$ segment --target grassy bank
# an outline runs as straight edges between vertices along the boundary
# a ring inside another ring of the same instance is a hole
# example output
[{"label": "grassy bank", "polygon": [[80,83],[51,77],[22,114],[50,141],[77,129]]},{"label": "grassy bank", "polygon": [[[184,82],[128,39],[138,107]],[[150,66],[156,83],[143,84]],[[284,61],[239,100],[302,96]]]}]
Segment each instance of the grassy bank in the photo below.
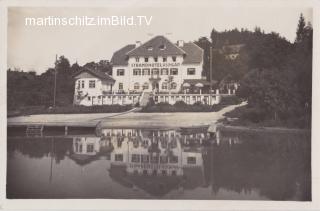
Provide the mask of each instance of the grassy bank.
[{"label": "grassy bank", "polygon": [[21,116],[27,115],[42,114],[75,114],[96,113],[118,113],[127,111],[133,108],[131,105],[113,105],[91,106],[75,106],[69,105],[71,106],[66,106],[60,107],[50,108],[43,106],[35,106],[23,107],[18,109],[12,110],[8,110],[8,114],[7,115],[8,117]]},{"label": "grassy bank", "polygon": [[260,110],[255,109],[250,107],[248,105],[239,107],[225,114],[225,118],[219,121],[225,125],[235,126],[254,127],[273,127],[290,128],[294,128],[307,129],[311,128],[311,115],[299,116],[293,115],[287,118],[283,119],[278,119],[276,120],[272,118],[273,116]]},{"label": "grassy bank", "polygon": [[140,112],[148,113],[169,112],[215,112],[220,110],[226,107],[226,106],[239,104],[241,101],[240,99],[234,96],[229,96],[227,97],[223,97],[220,103],[215,105],[209,105],[203,104],[200,102],[196,102],[195,104],[191,105],[186,104],[182,101],[177,101],[175,104],[171,105],[168,103],[160,102],[162,103],[155,104],[151,97],[149,102]]}]

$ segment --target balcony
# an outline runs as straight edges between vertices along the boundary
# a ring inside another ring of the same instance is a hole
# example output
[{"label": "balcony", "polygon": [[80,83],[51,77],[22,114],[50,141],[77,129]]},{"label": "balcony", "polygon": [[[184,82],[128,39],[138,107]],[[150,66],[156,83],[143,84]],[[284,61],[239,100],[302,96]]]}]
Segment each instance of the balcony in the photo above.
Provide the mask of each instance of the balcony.
[{"label": "balcony", "polygon": [[150,76],[149,81],[153,82],[157,82],[161,80],[161,76],[160,78],[159,74],[155,75],[151,75],[151,78]]}]

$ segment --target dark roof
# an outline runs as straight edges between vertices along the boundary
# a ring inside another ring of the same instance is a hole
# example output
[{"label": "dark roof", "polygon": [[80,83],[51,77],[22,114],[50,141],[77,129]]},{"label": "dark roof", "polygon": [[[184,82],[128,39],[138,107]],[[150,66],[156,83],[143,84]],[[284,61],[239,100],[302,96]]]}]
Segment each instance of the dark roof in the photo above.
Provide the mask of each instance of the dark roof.
[{"label": "dark roof", "polygon": [[185,43],[182,48],[186,53],[183,63],[184,64],[200,63],[202,61],[203,57],[203,49],[202,49],[197,45],[191,42],[187,43]]},{"label": "dark roof", "polygon": [[91,68],[83,67],[82,69],[73,75],[73,77],[75,77],[83,72],[87,72],[90,73],[98,78],[102,79],[100,80],[115,81],[112,77],[105,73],[101,71],[92,69]]},{"label": "dark roof", "polygon": [[[166,38],[163,36],[157,36],[146,42],[140,46],[134,49],[127,53],[128,56],[163,56],[180,55],[184,55],[185,53],[182,49],[178,47]],[[160,49],[163,45],[164,49]]]},{"label": "dark roof", "polygon": [[112,65],[118,66],[127,65],[128,65],[128,56],[126,55],[127,53],[135,48],[135,45],[133,44],[129,45],[128,45],[115,52],[112,57],[111,60]]},{"label": "dark roof", "polygon": [[[191,64],[198,63],[202,62],[203,58],[203,49],[191,42],[184,44],[182,48],[173,43],[163,36],[157,36],[136,48],[135,49],[135,45],[128,45],[115,52],[112,57],[111,62],[114,66],[124,66],[128,65],[128,56],[162,56],[183,55],[184,59],[183,64]],[[162,45],[166,47],[162,51],[160,48]],[[151,50],[147,50],[150,46]]]},{"label": "dark roof", "polygon": [[93,161],[98,159],[98,156],[96,155],[90,155],[82,154],[78,154],[72,153],[74,154],[69,155],[70,159],[74,160],[77,164],[83,166],[88,164],[92,162]]}]

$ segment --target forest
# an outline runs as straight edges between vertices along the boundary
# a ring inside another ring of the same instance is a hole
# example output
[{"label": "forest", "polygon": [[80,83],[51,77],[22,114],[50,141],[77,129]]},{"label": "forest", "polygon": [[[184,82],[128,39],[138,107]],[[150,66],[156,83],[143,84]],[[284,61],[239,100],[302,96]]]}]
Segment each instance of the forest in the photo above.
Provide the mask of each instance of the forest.
[{"label": "forest", "polygon": [[[227,80],[239,82],[240,86],[236,93],[238,97],[248,102],[246,115],[240,116],[254,122],[270,119],[277,121],[297,121],[303,122],[307,127],[311,126],[312,83],[312,49],[313,29],[311,23],[306,23],[302,13],[297,21],[296,37],[294,42],[290,42],[276,32],[266,33],[258,26],[252,31],[245,29],[235,29],[219,32],[213,29],[209,37],[201,37],[194,42],[204,50],[204,58],[203,75],[209,80],[211,75],[218,85]],[[57,69],[50,68],[40,75],[32,71],[28,72],[21,70],[13,69],[7,69],[7,99],[8,111],[23,108],[37,106],[49,107],[53,105],[54,78],[56,73],[57,79],[56,106],[71,106],[73,101],[74,84],[73,75],[82,68],[77,63],[71,64],[66,57],[60,56],[56,62],[51,65]],[[221,51],[225,45],[243,45],[239,52],[239,56],[234,60],[227,59]],[[112,64],[107,60],[102,60],[98,62],[90,62],[84,65],[111,74]],[[212,48],[212,74],[210,74],[210,48]]]}]

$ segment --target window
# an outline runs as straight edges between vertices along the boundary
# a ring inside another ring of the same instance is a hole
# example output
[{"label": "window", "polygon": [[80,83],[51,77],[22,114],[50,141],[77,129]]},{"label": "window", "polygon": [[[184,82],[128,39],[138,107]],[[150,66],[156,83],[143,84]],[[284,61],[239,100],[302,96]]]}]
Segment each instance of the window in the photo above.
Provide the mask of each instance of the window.
[{"label": "window", "polygon": [[123,83],[119,83],[119,90],[123,90]]},{"label": "window", "polygon": [[134,89],[136,90],[140,89],[140,87],[139,83],[134,83]]},{"label": "window", "polygon": [[151,163],[158,163],[159,161],[159,156],[151,156]]},{"label": "window", "polygon": [[162,85],[162,89],[167,90],[168,88],[168,86],[166,82],[163,82]]},{"label": "window", "polygon": [[172,83],[171,84],[171,89],[176,89],[177,88],[177,84],[174,82]]},{"label": "window", "polygon": [[154,62],[158,62],[158,58],[156,57],[154,57]]},{"label": "window", "polygon": [[164,50],[165,48],[165,44],[164,46],[163,44],[159,46],[160,51],[161,50]]},{"label": "window", "polygon": [[149,88],[149,84],[147,82],[143,84],[143,90],[148,89]]},{"label": "window", "polygon": [[196,164],[196,157],[187,157],[187,163],[190,164]]},{"label": "window", "polygon": [[176,62],[176,56],[173,56],[172,59],[173,62]]},{"label": "window", "polygon": [[178,157],[176,156],[171,156],[169,160],[171,164],[172,163],[178,163]]},{"label": "window", "polygon": [[158,68],[154,68],[153,70],[152,68],[152,75],[159,75],[159,69]]},{"label": "window", "polygon": [[139,62],[139,57],[137,57],[135,58],[136,62]]},{"label": "window", "polygon": [[141,75],[141,69],[133,69],[133,75]]},{"label": "window", "polygon": [[81,83],[80,85],[81,81],[79,80],[77,84],[77,89],[80,89]]},{"label": "window", "polygon": [[143,71],[143,75],[150,75],[150,69],[147,68],[142,70]]},{"label": "window", "polygon": [[168,75],[168,68],[162,68],[161,71],[161,75]]},{"label": "window", "polygon": [[157,170],[153,170],[152,175],[155,176],[157,175]]},{"label": "window", "polygon": [[91,145],[87,145],[87,152],[91,153],[92,152],[94,151],[94,147],[93,144],[89,144]]},{"label": "window", "polygon": [[166,62],[167,60],[167,58],[165,57],[163,57],[163,62]]},{"label": "window", "polygon": [[187,71],[187,75],[195,75],[195,68],[188,68]]},{"label": "window", "polygon": [[89,95],[88,98],[89,102],[91,99],[91,97]]},{"label": "window", "polygon": [[124,69],[117,69],[117,76],[124,76]]},{"label": "window", "polygon": [[178,69],[176,68],[171,68],[170,71],[170,75],[178,75]]},{"label": "window", "polygon": [[115,161],[123,161],[123,154],[115,154]]},{"label": "window", "polygon": [[152,46],[148,46],[147,49],[148,51],[152,51],[153,49],[153,47]]},{"label": "window", "polygon": [[140,155],[138,154],[132,154],[132,158],[131,161],[137,163],[141,162],[140,161]]},{"label": "window", "polygon": [[149,163],[149,155],[141,155],[141,161],[145,163]]},{"label": "window", "polygon": [[144,58],[145,62],[148,62],[148,57],[146,57]]},{"label": "window", "polygon": [[168,157],[166,156],[160,156],[160,163],[168,163]]},{"label": "window", "polygon": [[95,81],[94,80],[90,80],[89,83],[89,88],[95,88]]}]

